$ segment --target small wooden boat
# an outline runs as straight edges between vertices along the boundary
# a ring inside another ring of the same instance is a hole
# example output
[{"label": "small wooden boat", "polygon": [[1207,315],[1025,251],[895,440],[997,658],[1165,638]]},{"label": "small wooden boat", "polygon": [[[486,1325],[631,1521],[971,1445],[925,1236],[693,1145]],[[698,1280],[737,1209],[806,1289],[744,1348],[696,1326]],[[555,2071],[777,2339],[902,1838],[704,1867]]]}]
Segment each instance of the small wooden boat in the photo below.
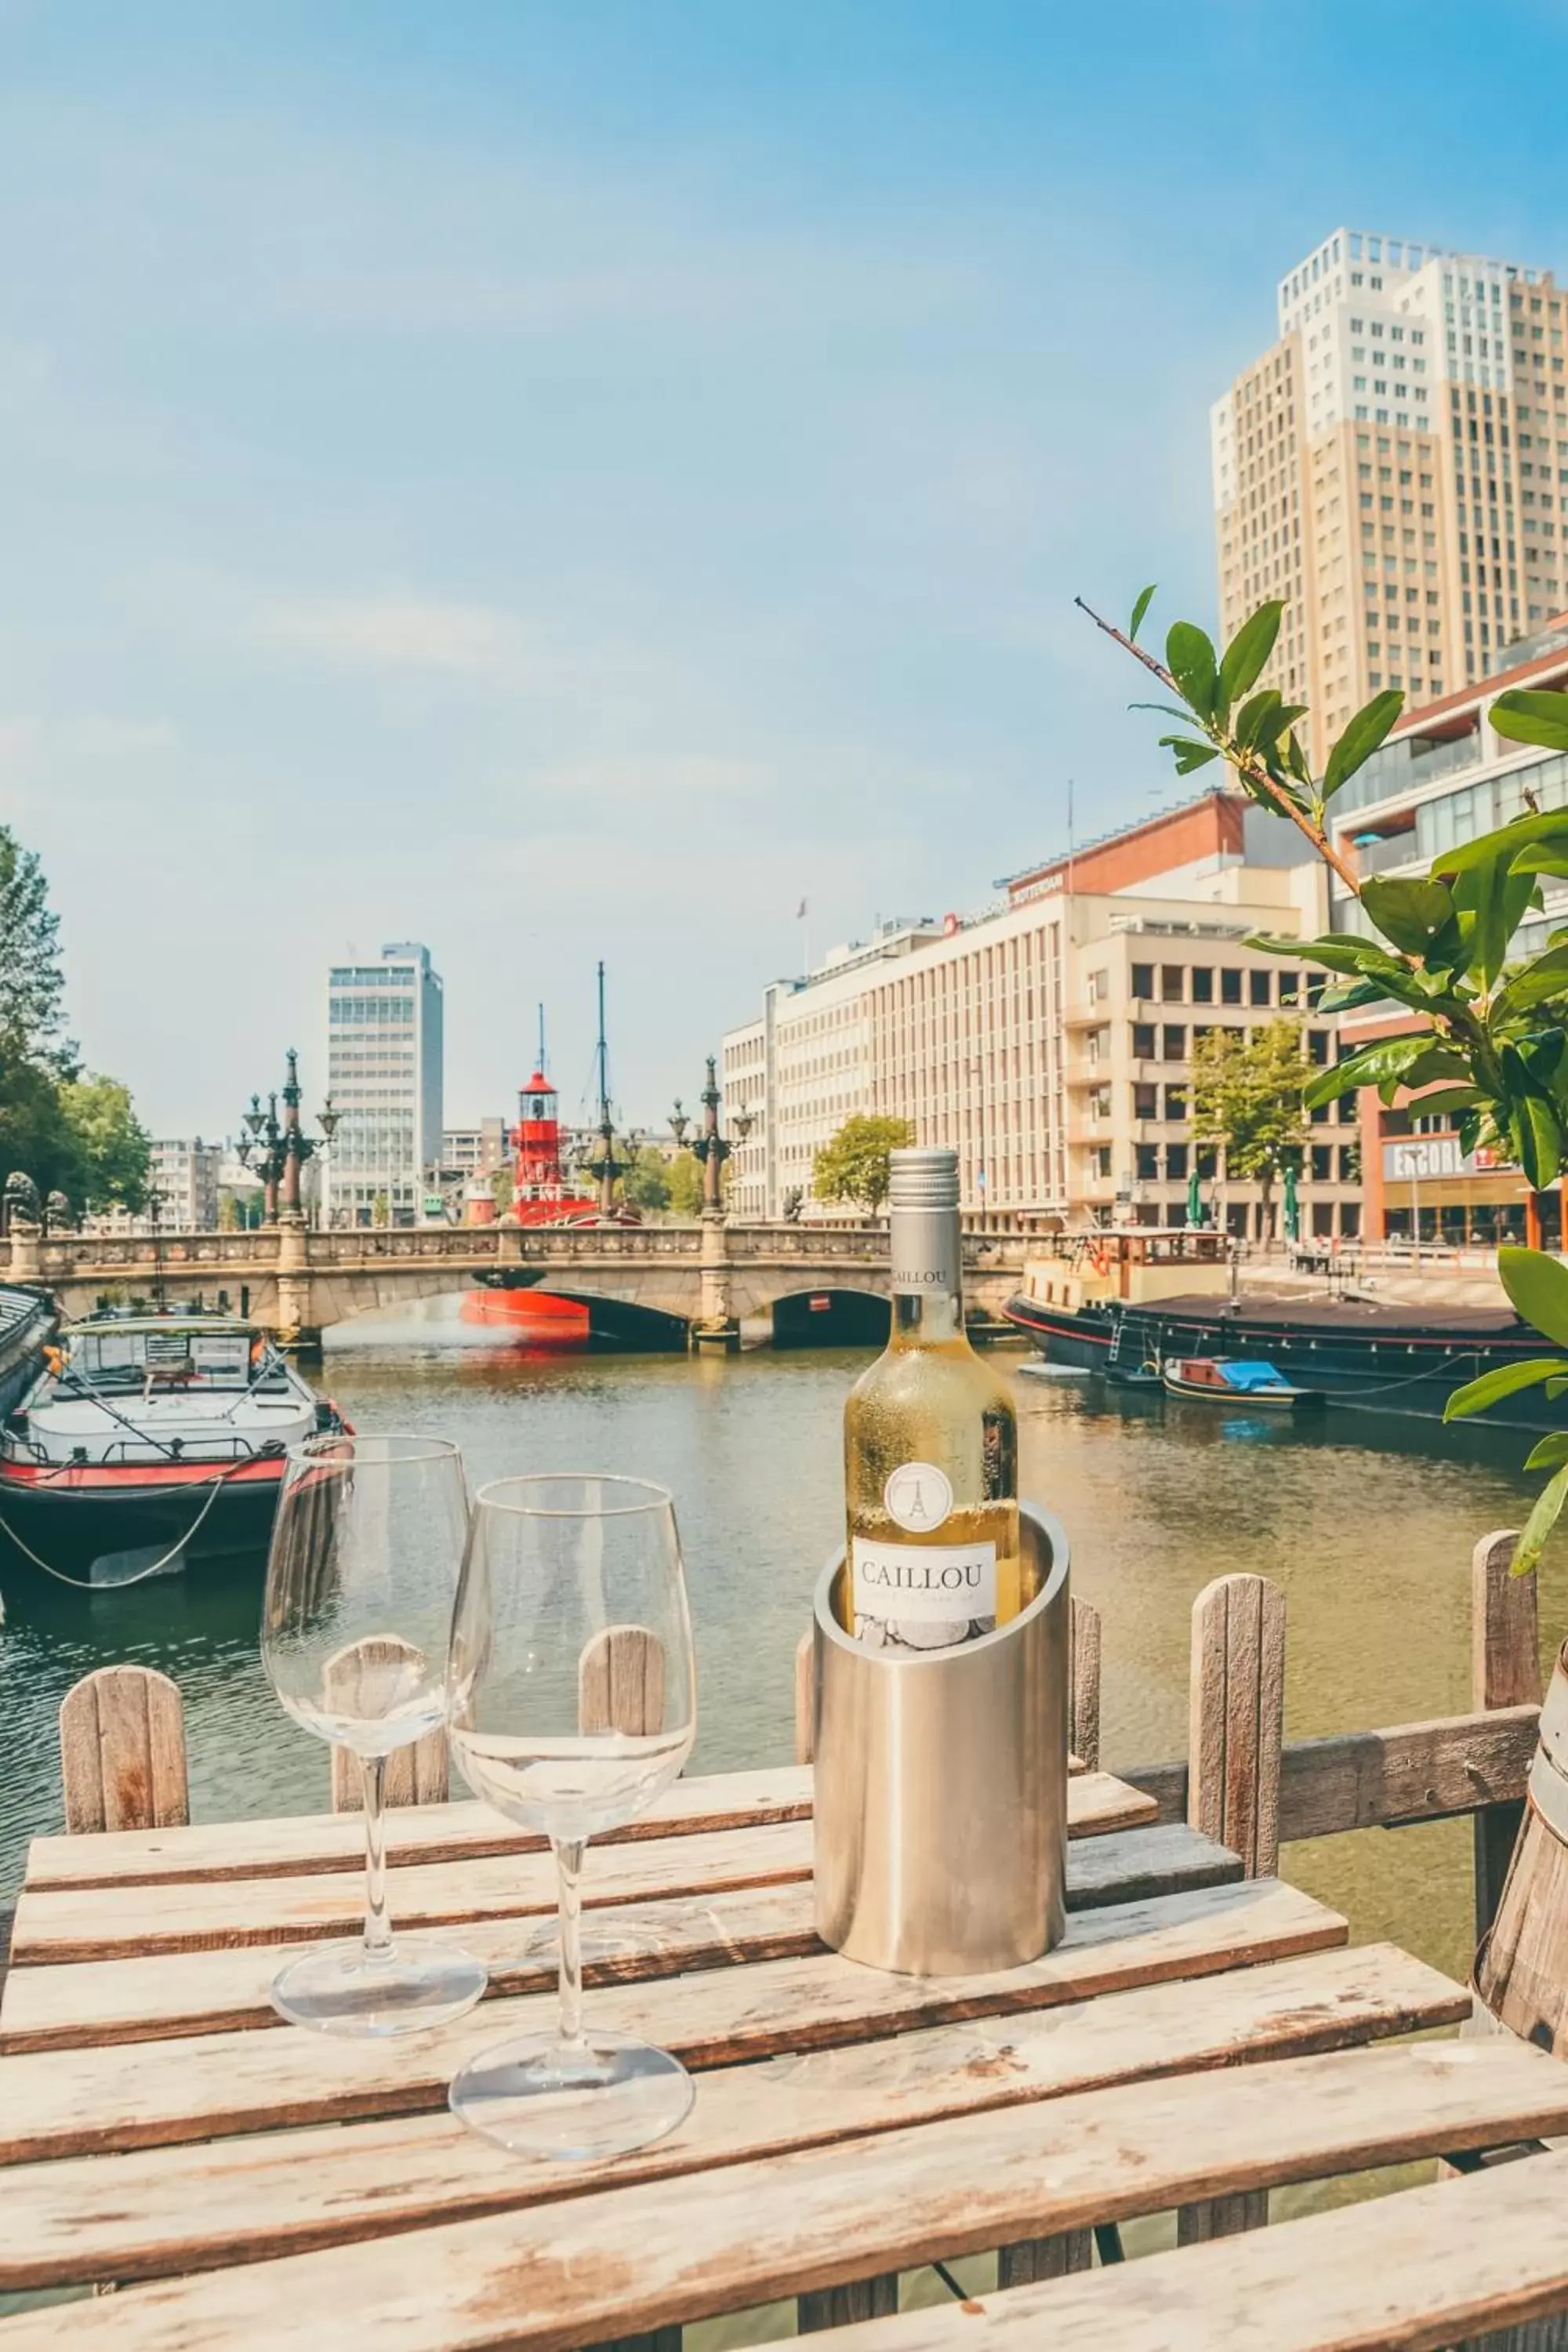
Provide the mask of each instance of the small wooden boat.
[{"label": "small wooden boat", "polygon": [[1212,1403],[1254,1406],[1283,1411],[1321,1409],[1326,1402],[1323,1391],[1298,1387],[1289,1383],[1272,1363],[1263,1360],[1177,1358],[1165,1360],[1161,1370],[1163,1385],[1168,1393]]}]

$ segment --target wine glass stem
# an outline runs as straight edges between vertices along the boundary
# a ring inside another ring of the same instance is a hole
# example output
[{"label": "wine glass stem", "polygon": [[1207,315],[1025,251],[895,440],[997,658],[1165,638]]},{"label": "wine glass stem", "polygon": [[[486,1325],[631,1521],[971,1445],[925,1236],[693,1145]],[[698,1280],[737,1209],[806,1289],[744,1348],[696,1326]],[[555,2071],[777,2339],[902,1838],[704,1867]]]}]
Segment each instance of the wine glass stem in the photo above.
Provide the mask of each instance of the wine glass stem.
[{"label": "wine glass stem", "polygon": [[585,1843],[552,1841],[557,1866],[560,1956],[559,1973],[559,2030],[562,2045],[576,2051],[584,2046],[582,2018],[581,1895],[580,1878]]},{"label": "wine glass stem", "polygon": [[366,1844],[366,1907],[363,1935],[363,1953],[368,1963],[384,1963],[392,1956],[393,1939],[387,1909],[384,1815],[384,1811],[385,1757],[363,1757],[360,1758]]}]

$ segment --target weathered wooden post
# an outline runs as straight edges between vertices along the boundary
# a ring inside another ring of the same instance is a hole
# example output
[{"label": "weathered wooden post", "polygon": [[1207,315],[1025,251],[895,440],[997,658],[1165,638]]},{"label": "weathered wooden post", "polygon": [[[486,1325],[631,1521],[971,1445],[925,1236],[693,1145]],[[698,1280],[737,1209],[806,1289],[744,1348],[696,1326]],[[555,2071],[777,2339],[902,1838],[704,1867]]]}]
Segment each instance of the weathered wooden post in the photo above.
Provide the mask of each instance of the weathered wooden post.
[{"label": "weathered wooden post", "polygon": [[[1481,1538],[1472,1554],[1472,1697],[1475,1707],[1488,1710],[1541,1703],[1542,1691],[1539,1648],[1537,1578],[1534,1573],[1515,1578],[1510,1571],[1517,1532],[1503,1529]],[[1525,1811],[1522,1800],[1509,1800],[1479,1808],[1473,1818],[1476,1937],[1480,1942],[1493,1925]]]},{"label": "weathered wooden post", "polygon": [[153,1829],[186,1824],[189,1820],[187,1770],[182,1701],[176,1685],[162,1674],[138,1665],[102,1667],[74,1685],[58,1710],[65,1823],[68,1833]]},{"label": "weathered wooden post", "polygon": [[[1235,1574],[1213,1580],[1194,1603],[1189,1704],[1188,1823],[1239,1854],[1247,1877],[1272,1875],[1278,1864],[1286,1627],[1285,1598],[1276,1584],[1255,1574]],[[1262,2226],[1268,2220],[1268,2192],[1251,2191],[1184,2206],[1178,2211],[1178,2243],[1193,2243]]]},{"label": "weathered wooden post", "polygon": [[[445,1727],[439,1726],[416,1741],[395,1749],[385,1758],[383,1804],[393,1806],[445,1802],[448,1795],[448,1752]],[[409,1658],[423,1663],[412,1646],[396,1636],[368,1636],[335,1654],[328,1663],[323,1675],[329,1697],[337,1697],[349,1714],[356,1711],[356,1688],[365,1675],[372,1679],[371,1713],[383,1703],[374,1687],[376,1675]],[[363,1811],[363,1780],[357,1755],[335,1744],[331,1752],[331,1801],[334,1812]]]},{"label": "weathered wooden post", "polygon": [[1523,2038],[1568,2056],[1568,1646],[1566,1643],[1556,1659],[1541,1712],[1538,1747],[1530,1772],[1524,1817],[1493,1921],[1477,1957],[1475,1984],[1480,2000],[1494,2018]]}]

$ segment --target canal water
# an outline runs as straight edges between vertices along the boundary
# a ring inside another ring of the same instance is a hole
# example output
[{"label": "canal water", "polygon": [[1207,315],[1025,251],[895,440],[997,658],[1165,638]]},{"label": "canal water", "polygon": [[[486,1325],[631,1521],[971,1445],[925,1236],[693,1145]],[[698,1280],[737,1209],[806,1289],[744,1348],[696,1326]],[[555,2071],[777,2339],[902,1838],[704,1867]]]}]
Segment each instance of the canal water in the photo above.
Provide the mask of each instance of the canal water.
[{"label": "canal water", "polygon": [[[1477,1535],[1519,1522],[1532,1484],[1518,1473],[1522,1441],[1412,1423],[1358,1423],[1333,1414],[1317,1431],[1237,1412],[1107,1391],[1097,1379],[1032,1379],[1011,1349],[1003,1353],[1019,1408],[1024,1492],[1058,1513],[1073,1538],[1075,1587],[1104,1617],[1104,1760],[1114,1766],[1180,1755],[1185,1745],[1190,1612],[1194,1595],[1212,1576],[1245,1569],[1274,1578],[1288,1595],[1287,1736],[1295,1738],[1458,1711],[1468,1706],[1469,1553]],[[645,1355],[529,1359],[457,1322],[454,1302],[435,1302],[418,1321],[351,1326],[329,1356],[325,1383],[359,1428],[438,1432],[462,1444],[474,1484],[511,1470],[606,1469],[662,1481],[677,1495],[699,1644],[701,1724],[694,1769],[708,1771],[788,1759],[792,1746],[794,1647],[807,1622],[812,1582],[839,1528],[841,1403],[867,1352],[760,1353],[721,1361]],[[195,1817],[232,1822],[238,1851],[247,1816],[326,1807],[328,1751],[282,1715],[258,1664],[260,1562],[86,1596],[24,1579],[0,1558],[5,1618],[0,1637],[0,1910],[13,1901],[30,1834],[60,1826],[55,1717],[63,1692],[94,1665],[129,1659],[166,1670],[184,1693]],[[1357,1939],[1388,1935],[1451,1972],[1468,1966],[1469,1823],[1460,1822],[1287,1847],[1285,1873],[1349,1914]],[[1549,1562],[1542,1592],[1544,1643],[1568,1625],[1568,1570]]]}]

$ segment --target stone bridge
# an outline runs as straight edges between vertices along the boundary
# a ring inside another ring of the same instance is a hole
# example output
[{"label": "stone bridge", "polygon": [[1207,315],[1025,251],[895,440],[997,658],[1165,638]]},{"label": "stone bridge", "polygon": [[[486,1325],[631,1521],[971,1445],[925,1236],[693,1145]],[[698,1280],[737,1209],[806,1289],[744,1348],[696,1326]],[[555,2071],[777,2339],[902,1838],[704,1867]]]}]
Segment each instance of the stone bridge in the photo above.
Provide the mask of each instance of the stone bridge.
[{"label": "stone bridge", "polygon": [[[887,1230],[876,1227],[740,1224],[715,1219],[699,1224],[540,1229],[501,1225],[391,1230],[314,1230],[285,1223],[251,1232],[125,1236],[42,1236],[22,1231],[2,1244],[9,1280],[48,1286],[68,1317],[89,1313],[103,1301],[152,1300],[161,1289],[171,1304],[226,1305],[308,1349],[325,1328],[363,1314],[498,1279],[620,1309],[622,1327],[675,1323],[701,1343],[734,1345],[741,1326],[768,1318],[780,1301],[801,1295],[846,1292],[885,1298],[889,1288]],[[970,1313],[994,1315],[1016,1287],[1028,1242],[1021,1234],[965,1233],[965,1297]]]}]

